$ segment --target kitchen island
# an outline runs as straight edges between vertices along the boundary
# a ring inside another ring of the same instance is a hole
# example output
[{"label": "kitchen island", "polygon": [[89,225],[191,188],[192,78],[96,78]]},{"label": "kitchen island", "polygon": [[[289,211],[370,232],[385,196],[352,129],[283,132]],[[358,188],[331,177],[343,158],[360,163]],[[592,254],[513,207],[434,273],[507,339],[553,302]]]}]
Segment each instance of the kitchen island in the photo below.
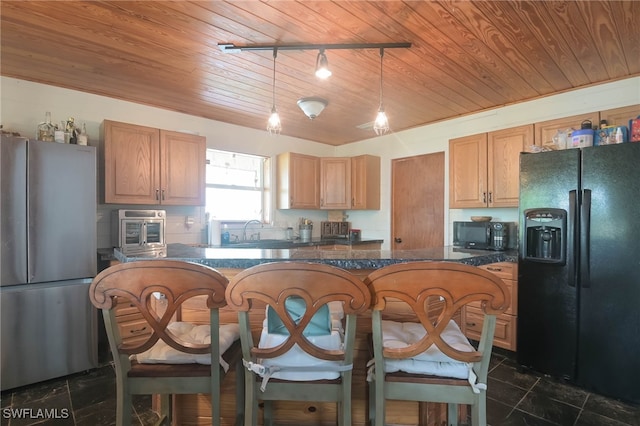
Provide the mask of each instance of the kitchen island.
[{"label": "kitchen island", "polygon": [[[500,252],[496,251],[470,250],[449,246],[411,250],[358,250],[359,244],[352,244],[348,250],[325,250],[321,245],[311,251],[308,247],[287,249],[227,248],[198,247],[184,244],[168,244],[165,259],[181,260],[203,264],[217,269],[222,268],[245,269],[259,264],[280,261],[299,261],[323,263],[349,270],[371,270],[397,263],[426,260],[433,261],[452,261],[477,266],[498,262],[517,262],[517,256],[515,251]],[[150,258],[143,255],[125,255],[116,248],[114,252],[115,258],[121,262],[126,262]]]},{"label": "kitchen island", "polygon": [[[415,261],[452,261],[478,266],[499,262],[517,262],[517,253],[459,249],[455,247],[443,247],[404,251],[376,250],[358,250],[358,244],[350,245],[347,250],[324,249],[320,246],[316,248],[268,249],[254,249],[198,247],[182,244],[168,244],[165,258],[199,263],[215,268],[230,279],[242,270],[262,263],[289,261],[298,261],[322,263],[346,269],[363,279],[372,271],[391,264]],[[353,379],[352,406],[352,425],[366,426],[367,398],[366,364],[371,357],[368,347],[367,337],[371,330],[371,319],[368,313],[358,317]],[[331,403],[297,402],[284,402],[274,403],[275,416],[279,424],[303,425],[335,425],[336,405]],[[446,416],[446,407],[441,404],[422,404],[404,401],[390,401],[387,406],[387,424],[441,425]],[[179,424],[207,424],[210,420],[210,401],[208,395],[178,395],[176,405],[176,413],[179,417]],[[235,408],[234,371],[224,381],[221,393],[222,425],[232,425],[235,419]],[[182,310],[183,321],[200,322],[208,317],[203,303],[201,306],[191,305]],[[259,334],[264,318],[264,306],[259,306],[251,316],[252,328]],[[113,254],[121,263],[151,258],[138,255],[125,255],[116,249]],[[220,314],[221,322],[237,322],[236,312],[223,309]],[[434,302],[432,311],[437,312],[438,306]],[[262,418],[259,412],[258,422],[262,425]]]}]

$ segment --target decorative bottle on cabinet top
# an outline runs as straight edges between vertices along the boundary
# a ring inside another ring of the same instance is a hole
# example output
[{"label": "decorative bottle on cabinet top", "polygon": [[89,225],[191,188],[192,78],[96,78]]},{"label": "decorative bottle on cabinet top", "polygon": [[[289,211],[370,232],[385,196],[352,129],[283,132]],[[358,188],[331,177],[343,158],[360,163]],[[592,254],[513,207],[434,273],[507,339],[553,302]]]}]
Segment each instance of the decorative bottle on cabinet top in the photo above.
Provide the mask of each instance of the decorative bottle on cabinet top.
[{"label": "decorative bottle on cabinet top", "polygon": [[54,141],[54,136],[55,126],[51,122],[51,113],[46,111],[45,121],[41,123],[37,126],[36,139],[38,140],[52,142]]},{"label": "decorative bottle on cabinet top", "polygon": [[86,125],[84,122],[81,130],[77,137],[77,144],[80,145],[87,145],[88,143],[88,136],[86,130]]}]

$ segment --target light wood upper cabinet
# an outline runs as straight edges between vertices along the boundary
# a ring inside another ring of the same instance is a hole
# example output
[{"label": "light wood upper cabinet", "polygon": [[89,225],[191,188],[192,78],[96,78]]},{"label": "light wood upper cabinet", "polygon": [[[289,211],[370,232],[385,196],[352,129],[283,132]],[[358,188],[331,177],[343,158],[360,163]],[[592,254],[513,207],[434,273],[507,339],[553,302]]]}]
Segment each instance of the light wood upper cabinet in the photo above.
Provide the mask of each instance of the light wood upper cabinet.
[{"label": "light wood upper cabinet", "polygon": [[488,133],[488,185],[487,207],[517,207],[519,203],[519,162],[520,154],[525,151],[527,146],[533,145],[533,125],[527,125]]},{"label": "light wood upper cabinet", "polygon": [[535,146],[548,147],[555,145],[553,138],[559,130],[565,130],[569,129],[580,130],[582,121],[590,121],[594,125],[599,125],[599,114],[595,112],[592,113],[577,115],[535,123],[534,126],[535,142]]},{"label": "light wood upper cabinet", "polygon": [[320,159],[320,208],[337,210],[340,209],[349,209],[351,206],[351,179],[352,177],[351,158],[345,157],[329,157]]},{"label": "light wood upper cabinet", "polygon": [[629,126],[629,120],[636,117],[640,116],[640,104],[636,104],[638,105],[634,105],[608,110],[600,112],[600,120],[606,120],[608,125],[623,126]]},{"label": "light wood upper cabinet", "polygon": [[185,133],[160,130],[160,158],[161,204],[168,205],[205,205],[206,169],[206,141],[204,137]]},{"label": "light wood upper cabinet", "polygon": [[449,148],[450,164],[449,170],[450,208],[516,207],[518,206],[519,192],[519,154],[524,151],[526,146],[533,144],[533,125],[526,125],[497,131],[469,136],[450,140]]},{"label": "light wood upper cabinet", "polygon": [[205,205],[205,179],[206,141],[204,137],[200,136],[105,120],[104,125],[105,191],[105,203],[159,205]]},{"label": "light wood upper cabinet", "polygon": [[361,155],[351,158],[351,209],[356,210],[380,210],[380,157],[369,155]]},{"label": "light wood upper cabinet", "polygon": [[449,184],[450,194],[449,198],[450,208],[471,208],[487,206],[487,134],[483,133],[450,140],[449,145],[449,171],[450,179]]},{"label": "light wood upper cabinet", "polygon": [[369,155],[364,155],[352,157],[318,157],[290,152],[277,155],[277,209],[325,209],[329,210],[370,209],[380,209],[380,157]]},{"label": "light wood upper cabinet", "polygon": [[329,209],[372,210],[380,210],[380,157],[369,155],[363,155],[352,157],[321,158],[321,209]]},{"label": "light wood upper cabinet", "polygon": [[282,209],[320,209],[320,159],[317,157],[289,152],[277,155],[277,177],[276,181],[277,189],[277,208]]}]

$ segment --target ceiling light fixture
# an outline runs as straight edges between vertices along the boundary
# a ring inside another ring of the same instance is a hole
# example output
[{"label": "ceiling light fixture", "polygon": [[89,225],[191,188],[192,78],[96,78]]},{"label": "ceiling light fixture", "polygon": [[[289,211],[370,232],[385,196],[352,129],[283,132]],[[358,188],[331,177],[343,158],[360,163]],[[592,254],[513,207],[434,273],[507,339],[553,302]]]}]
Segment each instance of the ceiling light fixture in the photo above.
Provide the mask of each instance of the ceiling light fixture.
[{"label": "ceiling light fixture", "polygon": [[384,48],[380,48],[380,100],[379,109],[373,127],[376,135],[383,135],[389,131],[389,124],[388,119],[384,110],[383,101],[383,64]]},{"label": "ceiling light fixture", "polygon": [[[380,53],[380,103],[377,117],[374,123],[373,128],[378,136],[389,131],[388,120],[383,107],[383,82],[382,65],[384,49],[399,48],[410,48],[412,44],[408,42],[398,43],[321,44],[289,44],[267,45],[243,45],[237,46],[232,43],[219,43],[218,46],[223,53],[239,53],[243,51],[254,51],[273,50],[274,61],[273,94],[273,103],[272,112],[267,128],[271,134],[278,134],[282,128],[275,105],[275,61],[278,50],[319,50],[316,60],[316,75],[324,69],[328,72],[327,77],[332,74],[328,69],[328,62],[324,50],[335,49],[357,50],[362,49],[379,49]],[[303,98],[298,101],[298,105],[310,119],[316,118],[329,102],[320,98]]]},{"label": "ceiling light fixture", "polygon": [[323,49],[320,50],[317,56],[316,63],[316,67],[315,74],[318,78],[323,79],[330,77],[332,73],[328,67],[328,61]]},{"label": "ceiling light fixture", "polygon": [[328,104],[328,101],[322,98],[316,97],[308,97],[306,98],[302,98],[297,101],[297,103],[300,108],[305,114],[308,117],[313,120],[321,113]]},{"label": "ceiling light fixture", "polygon": [[272,105],[271,114],[268,121],[267,128],[268,132],[272,135],[278,135],[282,128],[280,118],[277,111],[276,107],[275,96],[275,78],[276,66],[277,48],[273,48],[273,80],[272,84],[273,96],[273,101]]}]

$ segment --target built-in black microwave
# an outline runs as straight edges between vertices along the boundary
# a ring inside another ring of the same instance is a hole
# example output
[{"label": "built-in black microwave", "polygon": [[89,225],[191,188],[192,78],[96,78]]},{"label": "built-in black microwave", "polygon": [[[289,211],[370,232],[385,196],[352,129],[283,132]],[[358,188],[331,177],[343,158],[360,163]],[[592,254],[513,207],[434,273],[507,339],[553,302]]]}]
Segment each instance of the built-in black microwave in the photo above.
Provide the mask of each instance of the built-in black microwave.
[{"label": "built-in black microwave", "polygon": [[514,222],[479,222],[453,221],[453,245],[470,249],[499,250],[506,250],[516,247],[517,236],[516,225]]}]

